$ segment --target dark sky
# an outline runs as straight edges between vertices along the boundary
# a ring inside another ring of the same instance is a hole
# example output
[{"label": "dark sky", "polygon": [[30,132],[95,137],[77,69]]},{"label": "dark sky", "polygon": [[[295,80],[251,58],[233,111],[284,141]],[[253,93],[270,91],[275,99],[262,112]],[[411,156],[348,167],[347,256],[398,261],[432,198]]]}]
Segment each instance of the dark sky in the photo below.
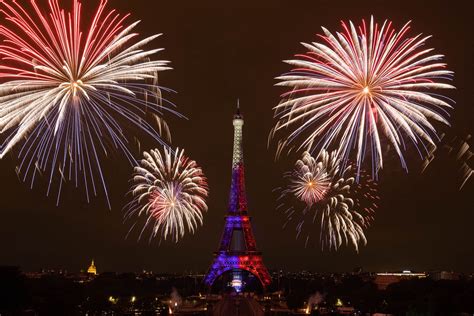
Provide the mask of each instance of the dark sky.
[{"label": "dark sky", "polygon": [[[200,163],[208,177],[211,193],[204,225],[194,235],[187,235],[180,244],[136,242],[136,237],[124,239],[130,225],[122,223],[122,211],[132,169],[125,160],[109,159],[107,171],[113,210],[108,210],[103,196],[88,204],[84,203],[82,191],[71,188],[65,193],[59,207],[55,207],[55,199],[45,197],[43,187],[30,188],[19,181],[14,171],[15,161],[8,157],[0,162],[2,195],[0,229],[0,265],[19,265],[25,270],[35,270],[43,267],[60,268],[77,271],[87,266],[91,258],[95,258],[99,271],[139,271],[144,268],[156,272],[206,271],[220,240],[229,191],[232,142],[232,120],[236,99],[240,98],[245,119],[244,138],[249,212],[253,216],[255,235],[268,267],[291,270],[310,269],[316,271],[344,271],[359,266],[372,271],[409,269],[418,270],[442,269],[474,272],[474,245],[472,236],[474,217],[474,180],[459,193],[449,161],[440,163],[421,176],[415,161],[410,174],[403,174],[395,158],[387,165],[380,186],[381,201],[374,225],[365,232],[369,242],[357,255],[350,249],[334,253],[322,252],[316,247],[304,248],[303,240],[295,240],[294,228],[282,230],[283,218],[276,211],[275,195],[271,190],[280,184],[282,172],[291,167],[292,161],[284,159],[274,164],[273,153],[267,149],[267,137],[273,123],[272,107],[278,103],[281,90],[274,86],[274,77],[290,69],[280,61],[305,51],[298,42],[314,40],[321,26],[339,31],[340,19],[358,21],[373,14],[377,20],[392,19],[396,28],[413,19],[411,34],[422,33],[435,35],[428,43],[446,57],[449,68],[454,71],[457,89],[451,96],[458,102],[452,118],[453,126],[449,133],[474,133],[473,86],[473,11],[460,1],[266,1],[214,1],[187,1],[111,0],[109,5],[142,21],[139,28],[142,35],[165,33],[154,45],[167,48],[160,57],[171,60],[174,70],[163,74],[159,83],[179,91],[176,95],[167,95],[190,120],[169,119],[174,145],[184,147],[189,155]],[[98,1],[85,1],[89,10]]]}]

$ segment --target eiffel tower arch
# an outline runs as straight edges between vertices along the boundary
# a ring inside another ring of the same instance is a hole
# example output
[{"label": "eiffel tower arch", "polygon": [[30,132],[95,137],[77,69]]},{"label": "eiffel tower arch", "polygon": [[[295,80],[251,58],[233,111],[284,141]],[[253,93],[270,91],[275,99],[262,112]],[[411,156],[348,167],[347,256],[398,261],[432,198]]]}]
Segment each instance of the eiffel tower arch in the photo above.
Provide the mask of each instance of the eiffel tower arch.
[{"label": "eiffel tower arch", "polygon": [[231,187],[230,191],[229,202],[224,228],[219,248],[214,254],[214,260],[207,274],[204,279],[205,284],[211,287],[217,279],[227,273],[231,274],[231,285],[238,293],[245,288],[246,282],[244,275],[246,271],[256,277],[264,290],[271,282],[271,278],[263,262],[262,253],[258,251],[252,229],[251,224],[251,218],[248,214],[247,202],[245,188],[244,166],[243,159],[243,135],[242,131],[244,123],[243,117],[238,106],[233,120],[234,134]]}]

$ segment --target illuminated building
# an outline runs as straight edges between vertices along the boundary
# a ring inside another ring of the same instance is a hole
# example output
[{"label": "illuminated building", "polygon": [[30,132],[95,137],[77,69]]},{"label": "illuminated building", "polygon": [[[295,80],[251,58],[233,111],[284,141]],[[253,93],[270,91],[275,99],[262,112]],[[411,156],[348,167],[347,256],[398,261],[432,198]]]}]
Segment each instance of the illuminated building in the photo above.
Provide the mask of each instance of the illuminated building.
[{"label": "illuminated building", "polygon": [[97,275],[97,271],[96,267],[94,263],[94,260],[92,260],[91,264],[88,269],[87,272],[89,274]]},{"label": "illuminated building", "polygon": [[413,273],[410,271],[406,270],[402,272],[390,273],[377,273],[374,282],[377,286],[379,290],[383,290],[385,289],[391,284],[397,283],[401,281],[401,280],[416,279],[426,278],[427,275],[424,273]]},{"label": "illuminated building", "polygon": [[225,225],[219,249],[214,255],[214,260],[204,280],[207,285],[211,287],[217,279],[225,275],[229,279],[228,286],[232,287],[238,292],[242,291],[255,276],[263,289],[271,283],[271,278],[266,268],[263,263],[261,252],[258,251],[251,227],[251,218],[248,214],[247,202],[245,188],[243,153],[243,136],[242,132],[244,121],[239,108],[239,106],[233,120],[234,133],[231,187],[227,215],[225,218]]}]

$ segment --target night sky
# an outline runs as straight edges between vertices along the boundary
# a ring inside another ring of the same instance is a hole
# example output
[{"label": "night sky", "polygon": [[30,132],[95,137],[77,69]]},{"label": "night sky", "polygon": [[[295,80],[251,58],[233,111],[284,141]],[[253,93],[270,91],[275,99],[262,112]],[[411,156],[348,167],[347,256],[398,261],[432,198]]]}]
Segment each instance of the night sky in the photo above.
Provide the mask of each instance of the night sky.
[{"label": "night sky", "polygon": [[[457,102],[452,118],[452,129],[440,128],[444,133],[464,135],[474,133],[473,72],[473,11],[462,1],[259,1],[258,6],[251,1],[180,1],[110,0],[109,6],[133,15],[130,21],[142,19],[139,29],[142,36],[164,33],[153,45],[167,49],[156,58],[171,60],[174,70],[160,74],[160,84],[176,90],[178,94],[166,94],[190,120],[167,117],[173,136],[173,145],[185,148],[187,153],[203,167],[210,185],[209,210],[196,234],[186,236],[179,244],[142,241],[138,242],[136,233],[125,239],[131,223],[122,222],[132,168],[124,159],[114,157],[106,162],[106,171],[113,210],[108,210],[104,197],[100,196],[89,204],[85,203],[83,191],[69,186],[57,208],[55,197],[46,198],[44,186],[38,185],[32,190],[18,179],[14,171],[16,162],[11,155],[0,161],[1,180],[0,265],[17,265],[27,271],[43,268],[63,268],[73,272],[86,268],[93,257],[100,271],[140,271],[144,269],[163,272],[206,271],[221,238],[230,184],[233,128],[232,117],[238,97],[245,117],[244,135],[247,193],[257,242],[268,268],[281,268],[286,270],[349,271],[359,266],[369,271],[412,269],[417,270],[453,270],[474,272],[474,245],[472,236],[474,217],[474,183],[473,179],[460,193],[457,187],[454,165],[448,160],[440,162],[421,176],[417,159],[410,161],[410,174],[403,173],[397,159],[389,160],[381,175],[380,194],[382,198],[375,222],[366,232],[368,243],[357,255],[350,247],[337,252],[321,252],[317,246],[305,248],[303,240],[295,240],[294,225],[283,230],[284,217],[276,211],[276,194],[271,191],[281,184],[282,173],[290,168],[294,160],[286,157],[274,163],[274,147],[267,149],[267,136],[274,123],[272,107],[276,105],[283,90],[274,86],[274,77],[291,69],[280,61],[306,50],[298,43],[313,41],[323,25],[332,31],[340,30],[340,20],[352,19],[355,23],[373,14],[378,22],[391,18],[396,29],[413,19],[411,35],[421,33],[434,35],[427,43],[438,53],[444,54],[450,70],[454,70],[456,91],[450,94]],[[86,10],[93,10],[98,0],[84,1]],[[142,150],[157,145],[143,140]]]}]

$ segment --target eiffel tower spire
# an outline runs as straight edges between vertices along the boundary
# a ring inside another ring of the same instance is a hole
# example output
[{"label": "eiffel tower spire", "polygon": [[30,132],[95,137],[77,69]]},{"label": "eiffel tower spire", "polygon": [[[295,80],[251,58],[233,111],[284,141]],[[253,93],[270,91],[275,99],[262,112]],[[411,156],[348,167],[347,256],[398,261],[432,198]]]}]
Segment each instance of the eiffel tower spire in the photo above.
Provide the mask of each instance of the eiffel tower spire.
[{"label": "eiffel tower spire", "polygon": [[232,284],[240,284],[234,288],[239,291],[245,288],[244,272],[248,272],[258,278],[263,288],[267,287],[271,282],[271,278],[266,268],[263,263],[262,255],[257,249],[255,239],[252,232],[251,219],[248,215],[248,211],[245,187],[244,165],[243,152],[243,132],[244,120],[240,110],[240,105],[238,100],[236,113],[233,118],[234,135],[231,185],[228,209],[223,233],[219,249],[214,255],[214,261],[204,280],[207,285],[212,287],[212,285],[217,278],[227,272],[231,272],[233,277]]},{"label": "eiffel tower spire", "polygon": [[231,215],[240,214],[244,215],[247,211],[247,202],[245,188],[245,175],[244,170],[243,147],[243,129],[244,121],[243,116],[240,111],[239,99],[237,102],[237,109],[233,119],[234,135],[232,165],[232,170],[231,187],[229,201],[228,211]]}]

